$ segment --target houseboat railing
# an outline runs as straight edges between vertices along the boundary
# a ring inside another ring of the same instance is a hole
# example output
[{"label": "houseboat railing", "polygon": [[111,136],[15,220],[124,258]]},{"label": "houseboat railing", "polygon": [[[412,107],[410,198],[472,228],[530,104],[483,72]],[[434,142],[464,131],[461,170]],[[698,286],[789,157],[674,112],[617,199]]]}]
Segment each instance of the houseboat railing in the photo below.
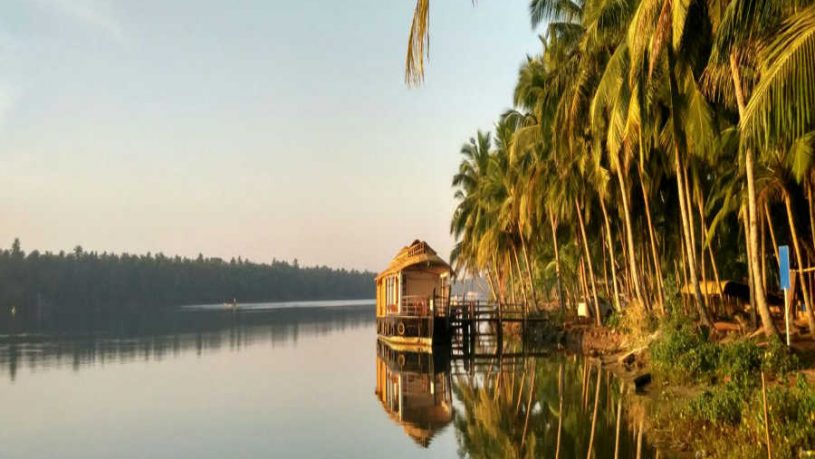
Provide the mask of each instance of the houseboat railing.
[{"label": "houseboat railing", "polygon": [[428,317],[432,316],[443,317],[447,316],[448,312],[448,299],[436,296],[435,298],[429,296],[415,295],[402,296],[401,308],[396,304],[387,305],[387,311],[389,315],[394,315],[412,317]]}]

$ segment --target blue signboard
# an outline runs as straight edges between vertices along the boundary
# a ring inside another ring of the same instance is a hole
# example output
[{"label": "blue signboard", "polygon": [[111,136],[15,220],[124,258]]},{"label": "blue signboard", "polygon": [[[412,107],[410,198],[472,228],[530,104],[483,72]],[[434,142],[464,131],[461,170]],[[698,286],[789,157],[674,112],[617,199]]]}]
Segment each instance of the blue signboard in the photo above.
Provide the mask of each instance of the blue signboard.
[{"label": "blue signboard", "polygon": [[779,257],[780,279],[780,285],[782,289],[788,290],[791,288],[790,277],[789,249],[788,246],[784,245],[779,247]]}]

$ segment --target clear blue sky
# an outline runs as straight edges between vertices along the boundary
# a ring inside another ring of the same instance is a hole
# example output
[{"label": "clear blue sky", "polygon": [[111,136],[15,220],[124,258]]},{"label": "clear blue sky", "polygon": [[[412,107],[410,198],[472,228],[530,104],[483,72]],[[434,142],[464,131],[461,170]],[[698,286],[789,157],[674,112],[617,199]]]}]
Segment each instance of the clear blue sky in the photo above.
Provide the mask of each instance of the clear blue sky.
[{"label": "clear blue sky", "polygon": [[526,0],[480,0],[475,8],[469,0],[434,0],[431,4],[431,57],[424,87],[410,90],[403,83],[404,50],[414,1],[246,0],[4,0],[0,9],[0,243],[7,246],[19,235],[24,249],[67,250],[78,244],[87,250],[244,257],[259,261],[298,258],[301,263],[378,270],[402,246],[414,238],[425,239],[446,257],[453,243],[447,231],[453,203],[450,181],[458,163],[460,145],[479,129],[489,129],[499,113],[509,107],[519,64],[540,47],[536,32],[530,29]]}]

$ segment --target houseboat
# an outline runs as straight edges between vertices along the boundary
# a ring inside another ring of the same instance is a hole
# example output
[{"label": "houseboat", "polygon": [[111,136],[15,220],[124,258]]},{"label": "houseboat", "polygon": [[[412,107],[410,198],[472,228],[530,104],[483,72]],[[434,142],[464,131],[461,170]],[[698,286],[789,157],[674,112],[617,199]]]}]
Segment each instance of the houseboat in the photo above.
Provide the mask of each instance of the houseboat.
[{"label": "houseboat", "polygon": [[449,309],[451,268],[425,241],[416,240],[408,246],[401,249],[390,263],[388,267],[376,277],[376,306],[377,330],[379,337],[393,347],[402,350],[429,349],[435,345],[449,345],[450,339]]},{"label": "houseboat", "polygon": [[380,340],[377,344],[375,394],[390,418],[404,430],[406,434],[422,447],[428,447],[433,437],[452,422],[454,416],[449,353],[404,352],[396,351]]}]

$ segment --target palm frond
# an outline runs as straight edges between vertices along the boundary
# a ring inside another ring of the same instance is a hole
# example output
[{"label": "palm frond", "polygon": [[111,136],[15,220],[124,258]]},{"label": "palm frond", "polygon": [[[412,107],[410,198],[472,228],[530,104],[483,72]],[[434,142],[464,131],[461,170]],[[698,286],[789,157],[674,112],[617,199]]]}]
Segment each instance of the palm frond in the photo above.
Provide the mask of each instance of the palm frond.
[{"label": "palm frond", "polygon": [[772,41],[759,55],[759,60],[762,76],[746,108],[741,124],[748,145],[759,145],[765,148],[773,144],[787,145],[796,139],[803,136],[815,127],[815,6],[811,6],[793,15],[785,22]]},{"label": "palm frond", "polygon": [[815,157],[815,131],[811,131],[793,142],[786,156],[786,160],[787,166],[795,179],[800,183],[812,168]]},{"label": "palm frond", "polygon": [[416,86],[422,84],[424,77],[424,60],[429,54],[429,14],[430,0],[417,0],[409,33],[405,67],[405,81],[408,86]]}]

